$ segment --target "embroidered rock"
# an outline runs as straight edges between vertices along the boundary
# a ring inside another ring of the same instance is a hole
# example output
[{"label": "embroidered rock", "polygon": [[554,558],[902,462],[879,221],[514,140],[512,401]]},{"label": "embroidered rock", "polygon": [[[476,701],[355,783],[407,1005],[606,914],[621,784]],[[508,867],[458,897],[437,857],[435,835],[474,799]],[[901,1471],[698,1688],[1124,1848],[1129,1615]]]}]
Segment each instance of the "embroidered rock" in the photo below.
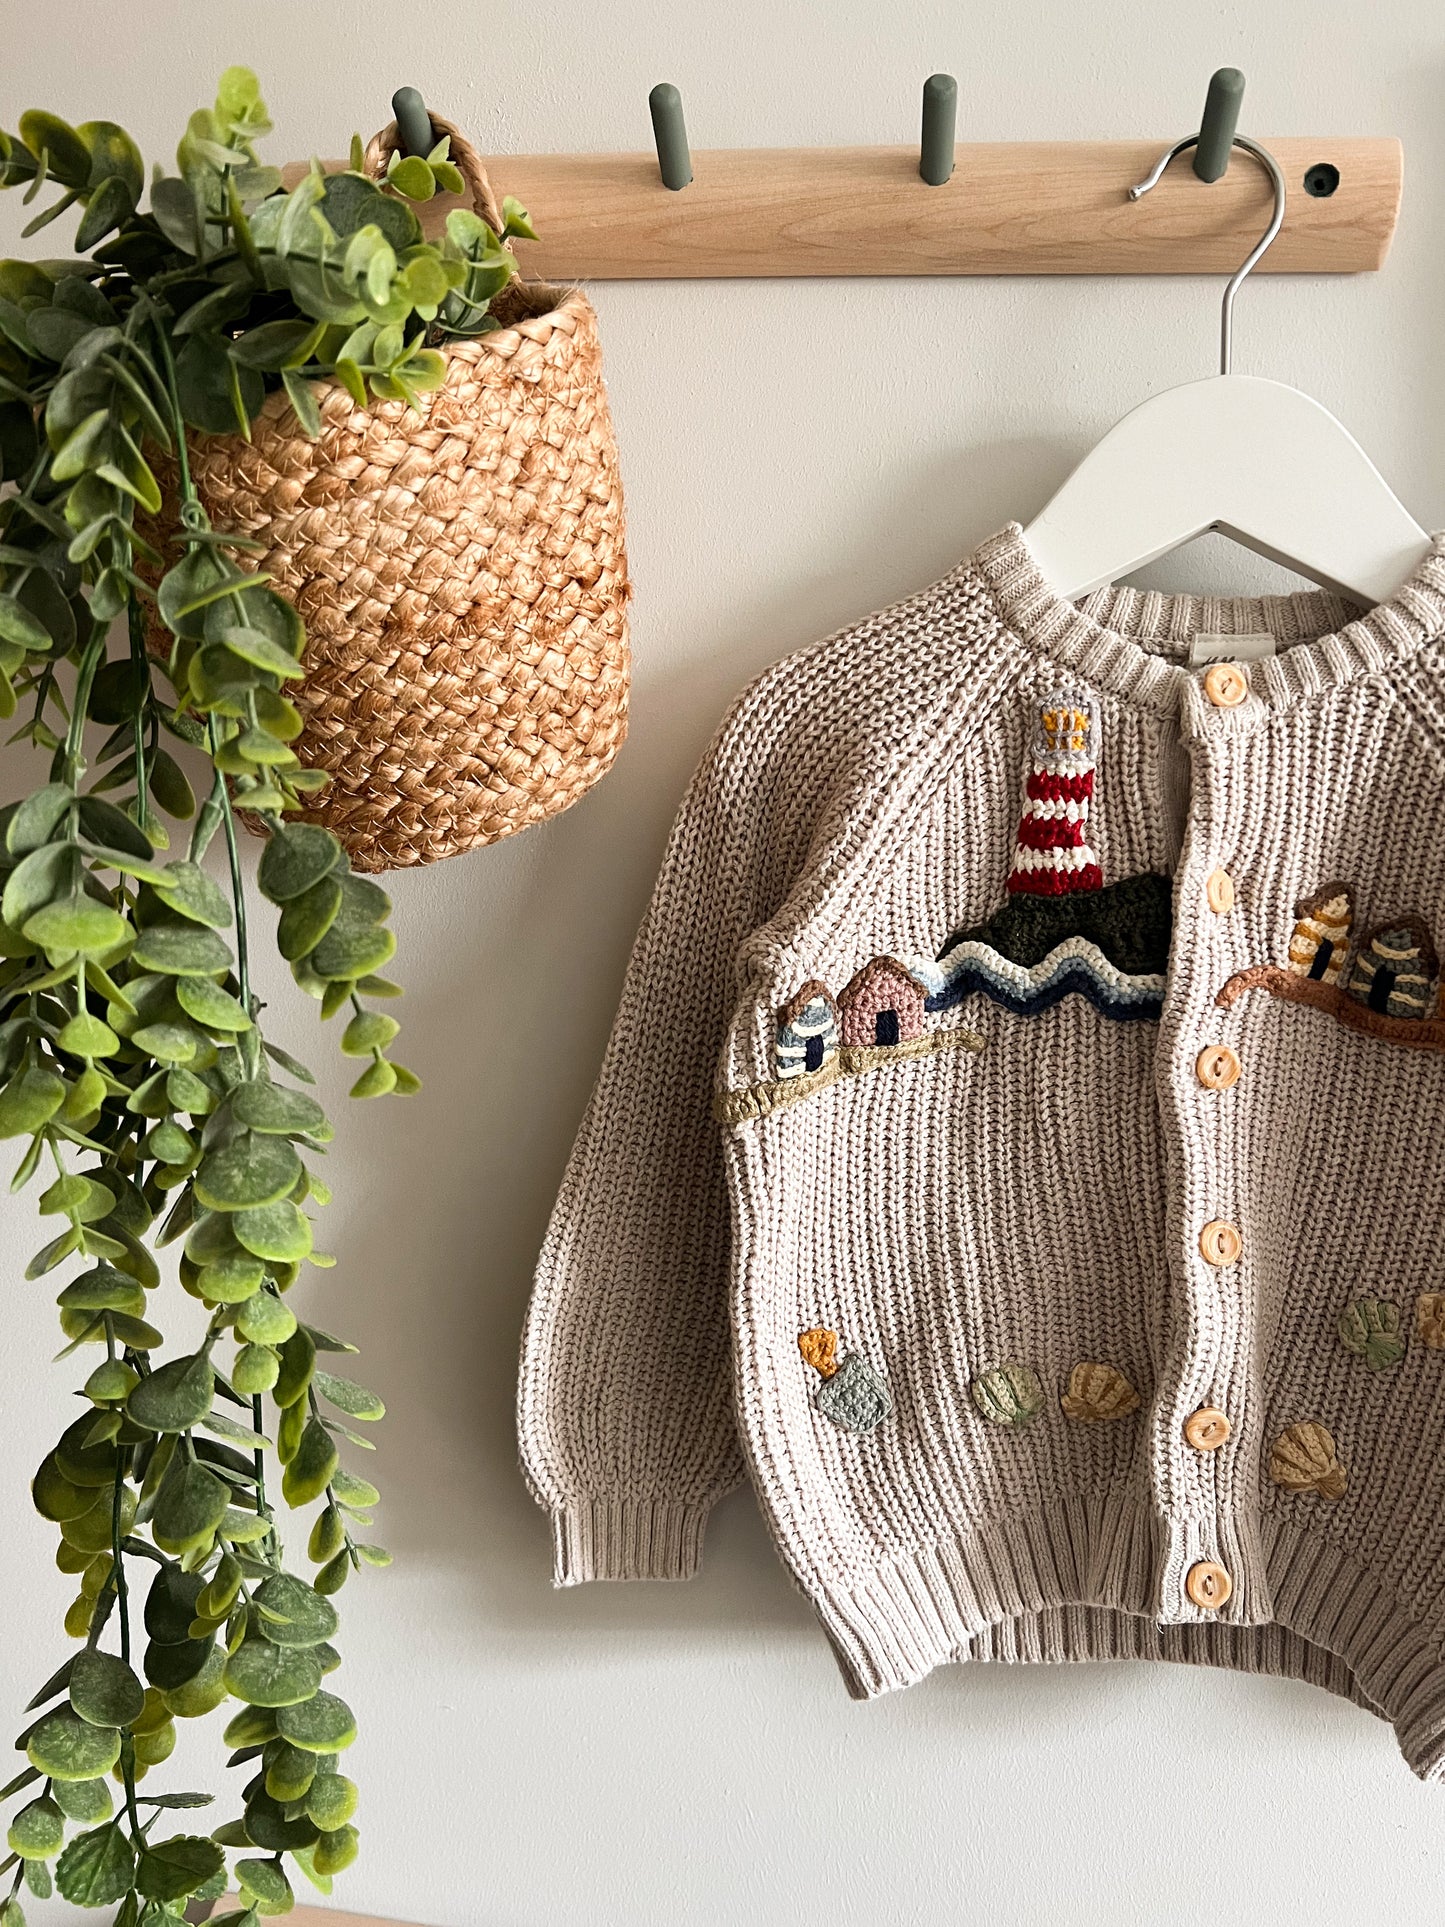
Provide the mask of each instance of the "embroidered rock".
[{"label": "embroidered rock", "polygon": [[838,1369],[837,1356],[837,1333],[827,1328],[812,1328],[800,1334],[798,1340],[799,1349],[804,1361],[824,1378],[832,1377]]},{"label": "embroidered rock", "polygon": [[1419,1342],[1429,1349],[1445,1349],[1445,1293],[1421,1293],[1418,1299],[1416,1310],[1416,1331]]},{"label": "embroidered rock", "polygon": [[1337,1456],[1335,1443],[1329,1431],[1318,1422],[1306,1421],[1289,1426],[1274,1442],[1268,1471],[1274,1483],[1293,1493],[1313,1492],[1328,1500],[1339,1500],[1346,1490],[1347,1473]]},{"label": "embroidered rock", "polygon": [[879,956],[862,968],[841,992],[838,1001],[844,1046],[856,1048],[891,1046],[920,1037],[924,1030],[925,989],[902,963],[890,956]]},{"label": "embroidered rock", "polygon": [[839,1042],[838,1006],[830,991],[818,980],[809,980],[779,1012],[776,1048],[776,1066],[779,1079],[795,1077],[821,1070],[837,1053]]},{"label": "embroidered rock", "polygon": [[1074,1366],[1061,1399],[1062,1410],[1069,1419],[1089,1422],[1108,1421],[1126,1416],[1138,1409],[1141,1401],[1138,1393],[1124,1374],[1111,1365],[1083,1362]]},{"label": "embroidered rock", "polygon": [[1044,1408],[1045,1397],[1042,1385],[1036,1373],[1026,1365],[1009,1363],[983,1373],[973,1381],[971,1391],[975,1404],[984,1417],[995,1423],[1020,1429],[1033,1422]]},{"label": "embroidered rock", "polygon": [[1332,881],[1298,903],[1295,912],[1297,919],[1288,947],[1288,968],[1308,979],[1334,985],[1340,981],[1347,958],[1353,913],[1353,894],[1349,884]]},{"label": "embroidered rock", "polygon": [[1430,1016],[1434,1001],[1434,981],[1440,968],[1430,932],[1418,917],[1399,916],[1375,927],[1361,938],[1360,950],[1346,985],[1346,994],[1355,1002],[1380,1015],[1419,1021]]},{"label": "embroidered rock", "polygon": [[892,1411],[891,1395],[879,1374],[858,1354],[849,1354],[844,1357],[830,1376],[825,1377],[814,1396],[814,1404],[821,1414],[844,1430],[861,1435],[871,1433]]},{"label": "embroidered rock", "polygon": [[1362,1297],[1351,1304],[1341,1313],[1338,1323],[1339,1336],[1346,1349],[1360,1358],[1371,1371],[1386,1370],[1400,1361],[1406,1350],[1399,1307],[1389,1301],[1373,1297]]}]

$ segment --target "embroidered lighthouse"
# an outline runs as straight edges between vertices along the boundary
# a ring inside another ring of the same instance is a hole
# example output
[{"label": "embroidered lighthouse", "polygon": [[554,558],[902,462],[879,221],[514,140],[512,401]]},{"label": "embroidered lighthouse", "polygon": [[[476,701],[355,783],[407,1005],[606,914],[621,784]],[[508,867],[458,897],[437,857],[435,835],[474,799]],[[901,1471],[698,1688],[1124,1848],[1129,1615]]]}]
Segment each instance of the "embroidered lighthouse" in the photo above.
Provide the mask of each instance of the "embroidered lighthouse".
[{"label": "embroidered lighthouse", "polygon": [[1088,840],[1088,821],[1094,786],[1099,730],[1098,714],[1093,698],[1079,691],[1062,691],[1046,697],[1038,713],[1025,785],[1025,807],[1018,828],[1008,887],[1009,892],[1055,897],[1102,888],[1100,863]]}]

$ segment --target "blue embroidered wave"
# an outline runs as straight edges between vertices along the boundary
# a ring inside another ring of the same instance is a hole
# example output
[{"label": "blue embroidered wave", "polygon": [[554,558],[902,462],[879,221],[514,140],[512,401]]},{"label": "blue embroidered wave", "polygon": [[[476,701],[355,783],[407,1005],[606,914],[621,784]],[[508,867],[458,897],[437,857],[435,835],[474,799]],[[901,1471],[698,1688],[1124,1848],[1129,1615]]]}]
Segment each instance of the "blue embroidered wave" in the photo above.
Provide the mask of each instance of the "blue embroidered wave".
[{"label": "blue embroidered wave", "polygon": [[1104,1015],[1117,1021],[1157,1020],[1162,1008],[1166,977],[1161,973],[1128,973],[1117,968],[1097,945],[1082,937],[1073,937],[1058,945],[1031,967],[1013,962],[990,945],[979,941],[961,941],[941,959],[908,958],[907,965],[927,991],[925,1008],[932,1013],[953,1008],[976,991],[1019,1015],[1032,1015],[1050,1009],[1069,994],[1080,994]]}]

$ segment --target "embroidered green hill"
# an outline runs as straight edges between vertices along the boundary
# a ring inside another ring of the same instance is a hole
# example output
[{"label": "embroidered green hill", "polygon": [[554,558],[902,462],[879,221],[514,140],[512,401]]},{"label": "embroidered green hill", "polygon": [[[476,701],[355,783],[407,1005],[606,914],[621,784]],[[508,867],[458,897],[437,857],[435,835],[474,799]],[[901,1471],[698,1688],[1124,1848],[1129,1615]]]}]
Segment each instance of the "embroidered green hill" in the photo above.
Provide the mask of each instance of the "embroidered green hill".
[{"label": "embroidered green hill", "polygon": [[1117,969],[1132,976],[1166,973],[1172,933],[1172,880],[1164,875],[1143,873],[1088,891],[1055,896],[1011,894],[1003,907],[985,923],[953,933],[939,953],[939,962],[964,943],[985,944],[1008,960],[1030,970],[1068,939],[1081,938],[1096,946]]}]

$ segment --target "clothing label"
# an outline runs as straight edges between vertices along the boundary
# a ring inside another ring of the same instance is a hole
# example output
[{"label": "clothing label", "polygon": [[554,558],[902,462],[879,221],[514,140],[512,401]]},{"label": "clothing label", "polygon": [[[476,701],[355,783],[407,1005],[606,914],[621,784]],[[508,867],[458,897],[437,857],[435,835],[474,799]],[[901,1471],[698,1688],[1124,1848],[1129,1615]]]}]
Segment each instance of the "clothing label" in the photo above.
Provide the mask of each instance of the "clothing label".
[{"label": "clothing label", "polygon": [[1192,639],[1189,658],[1191,665],[1220,661],[1255,661],[1276,655],[1278,638],[1267,632],[1225,634],[1210,632],[1196,632]]}]

